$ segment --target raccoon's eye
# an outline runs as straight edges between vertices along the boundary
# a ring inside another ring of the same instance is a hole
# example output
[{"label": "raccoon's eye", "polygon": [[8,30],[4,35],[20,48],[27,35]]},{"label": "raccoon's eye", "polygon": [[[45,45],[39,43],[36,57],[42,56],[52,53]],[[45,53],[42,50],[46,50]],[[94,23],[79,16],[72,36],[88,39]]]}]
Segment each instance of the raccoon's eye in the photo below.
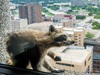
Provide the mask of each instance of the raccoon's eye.
[{"label": "raccoon's eye", "polygon": [[62,35],[60,36],[55,38],[54,40],[57,41],[65,41],[67,37],[65,36],[67,35]]}]

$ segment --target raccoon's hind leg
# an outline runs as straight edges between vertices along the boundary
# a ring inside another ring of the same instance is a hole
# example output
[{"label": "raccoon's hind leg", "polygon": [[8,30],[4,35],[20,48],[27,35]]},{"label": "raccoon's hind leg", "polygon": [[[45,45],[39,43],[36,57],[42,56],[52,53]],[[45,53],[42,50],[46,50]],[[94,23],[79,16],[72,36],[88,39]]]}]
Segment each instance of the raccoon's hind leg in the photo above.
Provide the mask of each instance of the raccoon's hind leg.
[{"label": "raccoon's hind leg", "polygon": [[61,61],[61,57],[60,56],[56,56],[56,54],[50,50],[49,50],[47,54],[49,56],[56,61]]},{"label": "raccoon's hind leg", "polygon": [[52,72],[57,73],[65,72],[64,71],[64,69],[60,69],[52,67],[48,60],[47,61],[46,56],[44,60],[43,66]]},{"label": "raccoon's hind leg", "polygon": [[44,59],[41,59],[38,64],[35,64],[34,66],[34,61],[32,60],[30,60],[32,67],[35,71],[40,71],[47,72],[51,72],[47,70],[43,65]]}]

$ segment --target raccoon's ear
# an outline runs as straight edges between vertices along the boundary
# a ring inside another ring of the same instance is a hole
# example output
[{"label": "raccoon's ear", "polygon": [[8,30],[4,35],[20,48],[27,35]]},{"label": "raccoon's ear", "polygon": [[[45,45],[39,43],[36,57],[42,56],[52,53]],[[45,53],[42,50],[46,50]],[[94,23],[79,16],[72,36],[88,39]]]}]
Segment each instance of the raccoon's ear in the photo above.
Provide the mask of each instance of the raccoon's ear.
[{"label": "raccoon's ear", "polygon": [[50,34],[56,30],[54,26],[52,25],[50,25],[49,30],[49,32]]}]

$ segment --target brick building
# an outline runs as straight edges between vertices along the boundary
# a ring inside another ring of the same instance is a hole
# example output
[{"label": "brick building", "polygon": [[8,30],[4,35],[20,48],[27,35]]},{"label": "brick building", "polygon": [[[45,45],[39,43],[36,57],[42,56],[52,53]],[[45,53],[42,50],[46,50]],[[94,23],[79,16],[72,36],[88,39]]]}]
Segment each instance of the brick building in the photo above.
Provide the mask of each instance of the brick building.
[{"label": "brick building", "polygon": [[19,8],[19,18],[23,19],[27,18],[28,22],[28,24],[37,23],[38,23],[42,22],[42,18],[41,7],[40,5],[37,5],[37,3],[31,3],[24,5],[20,5]]}]

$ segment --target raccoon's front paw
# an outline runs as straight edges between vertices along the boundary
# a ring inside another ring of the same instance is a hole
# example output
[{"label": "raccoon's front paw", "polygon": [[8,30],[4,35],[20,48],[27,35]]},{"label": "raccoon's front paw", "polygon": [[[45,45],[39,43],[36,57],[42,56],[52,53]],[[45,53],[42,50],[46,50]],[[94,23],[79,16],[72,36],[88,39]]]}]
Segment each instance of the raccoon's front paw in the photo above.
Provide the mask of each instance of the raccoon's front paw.
[{"label": "raccoon's front paw", "polygon": [[56,61],[61,61],[61,57],[59,56],[57,56],[53,59]]},{"label": "raccoon's front paw", "polygon": [[60,69],[58,70],[54,70],[50,72],[56,73],[60,73],[65,71],[65,69]]}]

